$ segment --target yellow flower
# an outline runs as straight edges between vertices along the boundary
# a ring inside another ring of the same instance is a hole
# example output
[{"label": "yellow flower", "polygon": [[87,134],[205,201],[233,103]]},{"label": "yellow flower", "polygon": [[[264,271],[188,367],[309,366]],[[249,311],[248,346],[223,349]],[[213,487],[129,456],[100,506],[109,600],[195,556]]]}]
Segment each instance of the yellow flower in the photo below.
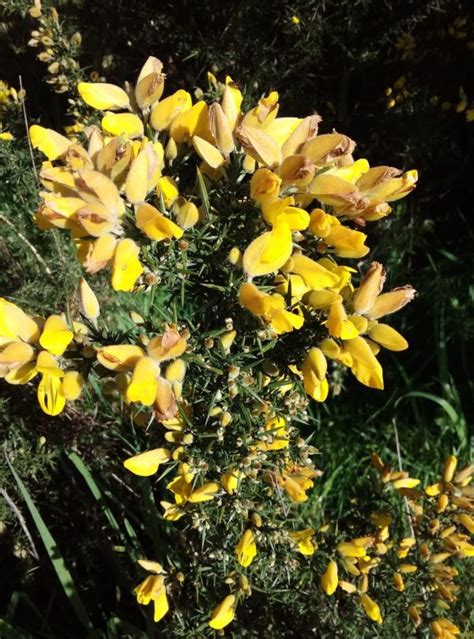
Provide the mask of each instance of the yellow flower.
[{"label": "yellow flower", "polygon": [[159,373],[159,369],[155,361],[149,357],[142,357],[136,362],[131,379],[126,391],[126,398],[128,402],[140,402],[145,405],[150,406],[154,403],[158,389],[157,378]]},{"label": "yellow flower", "polygon": [[170,208],[173,203],[177,198],[179,194],[178,188],[176,183],[171,177],[166,176],[159,178],[157,184],[156,189],[158,197],[162,196],[166,207]]},{"label": "yellow flower", "polygon": [[192,491],[188,499],[190,503],[199,503],[212,500],[216,495],[219,490],[219,485],[215,482],[207,482]]},{"label": "yellow flower", "polygon": [[41,335],[39,339],[40,345],[54,355],[62,355],[70,343],[73,339],[74,335],[63,318],[58,315],[51,315],[46,321]]},{"label": "yellow flower", "polygon": [[0,354],[0,377],[5,377],[14,370],[19,369],[35,359],[35,351],[29,344],[21,342],[10,342],[5,347],[1,347]]},{"label": "yellow flower", "polygon": [[38,125],[32,125],[29,130],[30,137],[32,146],[40,150],[50,160],[54,160],[64,155],[72,143],[68,138],[59,134],[53,130],[42,127]]},{"label": "yellow flower", "polygon": [[304,385],[305,390],[308,395],[317,401],[322,402],[327,398],[328,392],[328,383],[326,378],[327,366],[327,362],[322,350],[314,346],[308,353],[301,367],[303,375]]},{"label": "yellow flower", "polygon": [[29,343],[33,343],[37,341],[40,334],[40,330],[38,324],[16,305],[0,297],[0,338],[8,338],[8,341],[14,341],[18,339]]},{"label": "yellow flower", "polygon": [[309,229],[314,235],[317,235],[323,239],[325,244],[334,248],[334,253],[339,256],[347,258],[357,258],[365,256],[369,252],[369,248],[364,244],[367,237],[364,233],[350,229],[342,225],[340,221],[334,216],[327,214],[320,209],[314,209],[311,214]]},{"label": "yellow flower", "polygon": [[259,168],[252,176],[250,183],[250,194],[253,200],[260,204],[268,203],[277,199],[279,193],[281,182],[281,178],[275,173],[269,169],[265,168]]},{"label": "yellow flower", "polygon": [[292,23],[295,25],[299,25],[301,21],[299,17],[297,15],[293,15],[291,19]]},{"label": "yellow flower", "polygon": [[317,262],[301,254],[297,254],[292,256],[285,266],[285,270],[301,276],[306,286],[311,290],[317,290],[336,287],[340,277],[335,273],[329,270],[322,261]]},{"label": "yellow flower", "polygon": [[90,320],[96,319],[100,314],[100,306],[96,296],[90,286],[84,278],[80,278],[79,288],[80,300],[83,314]]},{"label": "yellow flower", "polygon": [[165,75],[162,73],[163,65],[161,61],[155,57],[149,56],[142,68],[138,77],[135,89],[135,98],[139,108],[143,110],[159,100],[163,92],[164,88]]},{"label": "yellow flower", "polygon": [[261,292],[254,284],[247,282],[242,285],[239,291],[239,303],[256,315],[261,316],[265,321],[269,323],[277,334],[291,332],[295,329],[300,329],[304,322],[303,316],[286,310],[284,297],[279,294],[269,294]]},{"label": "yellow flower", "polygon": [[266,436],[266,441],[259,441],[257,445],[258,449],[266,451],[280,450],[289,446],[289,437],[285,420],[281,417],[273,417],[265,422],[264,428]]},{"label": "yellow flower", "polygon": [[388,350],[397,351],[401,351],[408,348],[408,343],[403,336],[394,329],[388,325],[376,323],[369,329],[368,334],[370,338]]},{"label": "yellow flower", "polygon": [[66,400],[73,401],[79,398],[85,383],[84,379],[80,373],[75,371],[69,371],[64,374],[62,382],[62,392]]},{"label": "yellow flower", "polygon": [[265,275],[276,271],[283,266],[290,256],[293,248],[291,231],[289,226],[285,223],[281,223],[276,225],[272,230],[261,235],[250,244],[245,251],[243,257],[243,267],[246,274],[255,277]]},{"label": "yellow flower", "polygon": [[187,338],[183,335],[173,328],[167,328],[163,335],[159,335],[150,340],[148,344],[147,349],[149,356],[159,363],[179,357],[185,352],[187,345]]},{"label": "yellow flower", "polygon": [[237,555],[238,563],[244,567],[248,567],[253,561],[257,553],[257,547],[255,541],[255,534],[251,529],[247,529],[244,533],[242,537],[237,545],[235,550]]},{"label": "yellow flower", "polygon": [[136,243],[132,240],[127,238],[119,241],[116,247],[113,259],[112,276],[112,286],[115,291],[132,291],[138,279],[144,270],[138,258],[140,250]]},{"label": "yellow flower", "polygon": [[209,126],[219,151],[227,158],[234,149],[235,147],[232,132],[232,130],[221,105],[217,103],[214,103],[209,106]]},{"label": "yellow flower", "polygon": [[379,624],[383,621],[379,606],[365,593],[360,595],[360,602],[367,616],[372,620]]},{"label": "yellow flower", "polygon": [[179,113],[183,113],[191,108],[192,104],[191,94],[183,90],[178,90],[178,91],[162,100],[154,106],[151,112],[150,122],[152,127],[158,131],[163,131],[168,130],[173,122],[178,117]]},{"label": "yellow flower", "polygon": [[119,372],[124,372],[132,370],[139,358],[145,355],[144,350],[135,345],[123,344],[125,345],[114,345],[102,347],[97,350],[97,359],[99,363],[107,369]]},{"label": "yellow flower", "polygon": [[317,547],[313,539],[314,529],[310,528],[299,531],[291,532],[289,534],[290,539],[296,544],[298,552],[306,556],[310,556],[313,555]]},{"label": "yellow flower", "polygon": [[313,478],[317,476],[318,473],[312,468],[298,465],[293,463],[289,463],[281,475],[281,483],[285,491],[292,501],[300,503],[307,501],[308,497],[306,491],[314,485]]},{"label": "yellow flower", "polygon": [[125,460],[124,463],[124,467],[131,472],[137,475],[146,477],[154,474],[158,471],[159,465],[165,463],[171,459],[171,455],[170,451],[164,448],[158,448],[134,456]]},{"label": "yellow flower", "polygon": [[335,337],[345,340],[352,340],[358,336],[359,332],[353,321],[348,318],[343,305],[340,301],[336,301],[331,305],[326,325],[330,334]]},{"label": "yellow flower", "polygon": [[124,113],[116,114],[112,112],[106,112],[101,122],[102,129],[107,133],[114,136],[126,136],[130,138],[142,136],[144,132],[144,128],[143,123],[137,115],[129,113]]},{"label": "yellow flower", "polygon": [[320,578],[321,586],[326,594],[331,595],[336,591],[338,584],[338,568],[336,562],[332,559],[327,566],[326,570]]},{"label": "yellow flower", "polygon": [[136,225],[145,235],[151,239],[159,241],[166,239],[179,238],[183,235],[183,230],[170,219],[158,211],[156,208],[149,204],[145,203],[138,206],[136,213]]},{"label": "yellow flower", "polygon": [[365,339],[359,336],[345,342],[345,348],[351,356],[353,360],[351,371],[360,383],[375,389],[383,389],[384,385],[382,368]]},{"label": "yellow flower", "polygon": [[230,470],[223,474],[220,480],[223,487],[229,495],[235,494],[243,477],[242,471],[237,470]]},{"label": "yellow flower", "polygon": [[212,141],[209,128],[208,117],[208,105],[203,101],[198,101],[195,105],[181,110],[171,123],[170,128],[170,135],[177,144],[187,142],[195,135],[202,137],[208,141]]},{"label": "yellow flower", "polygon": [[212,612],[211,619],[209,622],[210,627],[216,630],[221,630],[232,622],[235,616],[236,597],[233,595],[228,595]]},{"label": "yellow flower", "polygon": [[148,575],[134,590],[138,603],[142,605],[147,605],[152,601],[154,605],[154,621],[158,622],[165,616],[169,609],[166,590],[165,579],[163,575]]},{"label": "yellow flower", "polygon": [[124,90],[114,85],[106,83],[92,83],[80,82],[77,87],[80,95],[84,102],[95,109],[102,110],[110,109],[114,110],[126,109],[130,107],[130,102],[128,96]]},{"label": "yellow flower", "polygon": [[455,639],[456,636],[460,634],[460,629],[454,624],[449,620],[445,618],[438,618],[431,623],[431,628],[436,638],[437,639]]}]

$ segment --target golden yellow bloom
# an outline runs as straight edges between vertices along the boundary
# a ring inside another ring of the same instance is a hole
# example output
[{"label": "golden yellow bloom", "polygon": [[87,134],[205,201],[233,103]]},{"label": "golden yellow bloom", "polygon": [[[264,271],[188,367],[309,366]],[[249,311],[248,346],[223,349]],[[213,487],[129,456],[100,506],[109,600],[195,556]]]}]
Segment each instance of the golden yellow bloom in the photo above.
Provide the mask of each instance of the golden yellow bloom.
[{"label": "golden yellow bloom", "polygon": [[74,335],[63,318],[58,315],[51,315],[46,321],[41,335],[39,339],[40,345],[54,355],[62,355],[72,340]]},{"label": "golden yellow bloom", "polygon": [[222,629],[231,623],[235,616],[235,609],[236,599],[234,595],[228,595],[212,612],[211,619],[208,625],[215,630],[220,630]]},{"label": "golden yellow bloom", "polygon": [[383,389],[384,385],[382,368],[366,341],[363,337],[358,336],[345,342],[345,347],[353,360],[351,370],[355,377],[363,384],[372,388]]},{"label": "golden yellow bloom", "polygon": [[237,490],[239,485],[242,480],[243,476],[242,472],[238,470],[229,470],[223,475],[222,475],[220,480],[223,487],[228,494],[234,494]]},{"label": "golden yellow bloom", "polygon": [[137,475],[146,477],[154,474],[158,471],[159,465],[165,463],[171,459],[171,455],[170,451],[164,448],[158,448],[134,456],[125,460],[124,463],[124,467],[131,472]]},{"label": "golden yellow bloom", "polygon": [[217,103],[214,103],[209,106],[209,124],[211,132],[216,142],[216,144],[220,152],[227,158],[234,149],[235,147],[233,137],[232,130],[221,105]]},{"label": "golden yellow bloom", "polygon": [[306,556],[310,556],[313,555],[318,545],[314,542],[313,537],[315,530],[310,528],[299,531],[292,532],[288,533],[290,538],[296,545],[298,552]]},{"label": "golden yellow bloom", "polygon": [[177,144],[187,142],[195,135],[202,137],[208,141],[212,140],[210,133],[208,121],[208,108],[206,103],[202,101],[197,102],[196,104],[186,109],[187,103],[185,99],[185,108],[182,108],[176,117],[175,116],[170,125],[170,135]]},{"label": "golden yellow bloom", "polygon": [[331,595],[336,591],[338,584],[338,568],[337,563],[332,559],[327,566],[326,570],[320,578],[321,586],[326,594]]},{"label": "golden yellow bloom", "polygon": [[267,440],[258,442],[257,447],[261,450],[269,451],[285,449],[289,444],[289,437],[285,420],[281,417],[273,417],[265,422],[264,428]]},{"label": "golden yellow bloom", "polygon": [[248,567],[252,563],[254,559],[257,554],[257,547],[255,541],[255,534],[251,529],[247,529],[244,533],[242,537],[237,545],[235,550],[237,555],[238,563],[244,567]]},{"label": "golden yellow bloom", "polygon": [[260,168],[253,174],[250,183],[250,194],[253,200],[260,204],[271,202],[278,197],[281,183],[281,178],[275,173],[269,169],[265,168]]},{"label": "golden yellow bloom", "polygon": [[365,274],[358,289],[354,293],[353,300],[354,308],[357,313],[365,314],[372,309],[378,296],[380,295],[384,284],[386,275],[382,264],[376,262],[372,262],[369,269]]},{"label": "golden yellow bloom", "polygon": [[155,102],[159,100],[163,92],[165,76],[162,72],[163,66],[162,62],[155,57],[149,56],[142,68],[138,77],[135,89],[135,99],[140,109],[144,109],[150,106]]},{"label": "golden yellow bloom", "polygon": [[136,213],[136,225],[145,235],[151,239],[159,241],[166,239],[179,238],[183,235],[183,230],[170,219],[165,216],[150,204],[144,203],[138,206]]},{"label": "golden yellow bloom", "polygon": [[212,500],[216,495],[220,488],[216,482],[208,482],[192,490],[192,491],[188,498],[190,503],[199,503]]},{"label": "golden yellow bloom", "polygon": [[138,346],[125,344],[126,345],[114,345],[102,347],[97,350],[97,361],[107,369],[119,372],[129,371],[134,367],[138,360],[145,355],[144,351]]},{"label": "golden yellow bloom", "polygon": [[252,277],[262,276],[276,271],[283,266],[290,256],[293,248],[291,231],[289,225],[282,223],[277,225],[270,231],[263,234],[254,240],[246,249],[243,256],[243,267],[245,272]]},{"label": "golden yellow bloom", "polygon": [[240,287],[239,294],[239,303],[256,315],[260,316],[271,325],[277,334],[289,332],[301,328],[304,322],[303,316],[286,310],[284,297],[279,294],[273,294],[271,295],[261,292],[253,283],[247,282]]},{"label": "golden yellow bloom", "polygon": [[159,373],[159,369],[155,361],[149,357],[141,357],[136,363],[133,371],[131,380],[126,391],[126,400],[129,402],[140,402],[145,405],[150,406],[154,403],[158,387],[157,378]]},{"label": "golden yellow bloom", "polygon": [[431,628],[433,632],[436,639],[455,639],[456,636],[460,634],[460,629],[454,624],[449,620],[445,618],[438,618],[431,623]]},{"label": "golden yellow bloom", "polygon": [[403,336],[394,329],[388,325],[376,323],[369,329],[368,334],[370,338],[388,350],[397,351],[401,351],[408,348],[408,343]]},{"label": "golden yellow bloom", "polygon": [[176,214],[177,221],[180,227],[184,229],[188,229],[191,228],[197,224],[199,220],[199,211],[196,205],[192,202],[183,201],[185,203],[180,204],[178,210]]},{"label": "golden yellow bloom", "polygon": [[79,285],[80,300],[83,314],[89,319],[93,320],[100,316],[100,306],[96,296],[90,286],[84,278],[81,278]]},{"label": "golden yellow bloom", "polygon": [[330,334],[335,337],[345,340],[351,340],[357,337],[359,333],[359,331],[353,321],[349,320],[343,305],[340,301],[336,301],[331,305],[326,325]]},{"label": "golden yellow bloom", "polygon": [[129,98],[124,90],[114,85],[105,83],[92,83],[80,82],[77,87],[80,95],[86,104],[98,110],[108,110],[127,109],[130,105]]},{"label": "golden yellow bloom", "polygon": [[6,338],[14,341],[18,338],[29,343],[33,343],[37,341],[40,334],[40,330],[38,324],[21,309],[19,307],[3,298],[0,298],[0,338]]},{"label": "golden yellow bloom", "polygon": [[380,609],[376,602],[371,599],[368,595],[364,593],[360,597],[360,602],[365,612],[369,618],[379,624],[383,621]]},{"label": "golden yellow bloom", "polygon": [[101,124],[103,131],[111,135],[116,136],[138,137],[143,135],[144,131],[143,123],[137,115],[129,113],[122,113],[118,114],[111,112],[106,112],[102,119]]},{"label": "golden yellow bloom", "polygon": [[282,472],[281,482],[285,491],[292,501],[299,503],[307,501],[308,497],[306,491],[314,485],[313,478],[317,476],[317,472],[313,469],[305,466],[301,466],[294,464],[289,464],[286,469]]},{"label": "golden yellow bloom", "polygon": [[319,290],[327,288],[332,288],[338,284],[339,278],[337,274],[330,271],[321,261],[317,262],[301,254],[292,255],[285,266],[285,270],[301,276],[309,290]]},{"label": "golden yellow bloom", "polygon": [[327,361],[322,351],[316,347],[312,347],[308,353],[301,367],[304,381],[304,387],[307,394],[317,401],[322,402],[327,398],[328,392],[328,383],[326,378],[327,366]]},{"label": "golden yellow bloom", "polygon": [[28,363],[35,359],[35,351],[29,344],[21,342],[10,342],[0,350],[0,377],[5,377],[11,372],[22,367]]},{"label": "golden yellow bloom", "polygon": [[192,105],[192,100],[190,94],[183,90],[178,90],[178,91],[162,100],[154,106],[151,112],[150,122],[152,127],[158,131],[163,131],[169,129],[171,125],[180,113],[184,112],[190,109]]},{"label": "golden yellow bloom", "polygon": [[84,379],[80,373],[75,371],[69,371],[64,374],[62,382],[62,392],[66,400],[73,401],[79,398],[85,383]]},{"label": "golden yellow bloom", "polygon": [[156,187],[157,195],[163,197],[164,202],[166,207],[170,208],[179,195],[178,187],[175,181],[171,177],[166,176],[159,178]]},{"label": "golden yellow bloom", "polygon": [[119,241],[116,247],[113,260],[112,285],[115,291],[132,291],[138,279],[144,270],[138,258],[140,250],[136,243],[132,240],[127,238]]},{"label": "golden yellow bloom", "polygon": [[147,348],[148,355],[158,362],[162,362],[179,357],[185,352],[187,345],[187,338],[183,335],[173,328],[168,328],[163,335],[159,335],[149,341]]},{"label": "golden yellow bloom", "polygon": [[31,142],[33,147],[39,149],[50,160],[54,160],[64,155],[71,145],[71,142],[68,138],[57,133],[54,130],[45,128],[38,125],[32,125],[29,131]]},{"label": "golden yellow bloom", "polygon": [[453,454],[445,460],[443,471],[443,481],[447,482],[451,482],[453,478],[458,462],[457,458]]},{"label": "golden yellow bloom", "polygon": [[169,609],[166,590],[165,579],[163,575],[150,575],[134,589],[138,603],[142,605],[147,605],[152,601],[154,605],[154,621],[158,622],[165,616]]}]

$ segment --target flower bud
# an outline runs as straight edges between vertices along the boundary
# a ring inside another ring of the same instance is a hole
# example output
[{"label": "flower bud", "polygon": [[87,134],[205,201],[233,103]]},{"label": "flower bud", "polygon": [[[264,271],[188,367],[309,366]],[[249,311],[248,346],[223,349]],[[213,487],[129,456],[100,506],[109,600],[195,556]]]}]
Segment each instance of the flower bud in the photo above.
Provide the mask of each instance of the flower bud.
[{"label": "flower bud", "polygon": [[380,294],[384,284],[385,278],[385,272],[382,264],[377,262],[373,262],[363,278],[358,289],[356,289],[353,298],[354,310],[358,313],[365,314],[373,308],[377,298]]}]

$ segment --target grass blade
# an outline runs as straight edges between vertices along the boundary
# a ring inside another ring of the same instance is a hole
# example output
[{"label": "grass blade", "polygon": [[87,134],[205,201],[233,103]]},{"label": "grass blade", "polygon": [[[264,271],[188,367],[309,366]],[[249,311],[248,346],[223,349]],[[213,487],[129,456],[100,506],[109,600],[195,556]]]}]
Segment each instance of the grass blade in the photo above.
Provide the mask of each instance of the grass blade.
[{"label": "grass blade", "polygon": [[120,537],[122,537],[122,531],[115,517],[110,509],[107,505],[101,492],[90,471],[81,458],[74,451],[67,456],[82,476],[96,501],[100,504],[104,513],[112,528],[117,532]]},{"label": "grass blade", "polygon": [[0,636],[3,639],[32,639],[32,635],[12,626],[4,620],[5,619],[0,618]]},{"label": "grass blade", "polygon": [[26,487],[21,480],[7,456],[6,457],[7,463],[29,510],[36,527],[52,563],[55,571],[64,591],[72,606],[80,622],[87,630],[91,630],[92,626],[86,610],[80,598],[71,575],[55,541],[34,503]]}]

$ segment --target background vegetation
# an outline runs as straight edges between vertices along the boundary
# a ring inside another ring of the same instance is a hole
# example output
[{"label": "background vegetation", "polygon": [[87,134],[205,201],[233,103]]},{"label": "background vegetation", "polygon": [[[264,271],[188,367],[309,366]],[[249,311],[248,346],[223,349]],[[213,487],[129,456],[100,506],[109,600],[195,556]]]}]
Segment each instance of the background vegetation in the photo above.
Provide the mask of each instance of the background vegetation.
[{"label": "background vegetation", "polygon": [[[396,465],[395,424],[399,435],[403,465],[415,477],[433,479],[444,456],[455,452],[467,463],[472,449],[472,359],[474,332],[473,231],[470,217],[474,193],[472,175],[474,116],[474,24],[467,1],[433,0],[336,2],[317,0],[267,3],[176,0],[166,3],[76,0],[56,3],[59,71],[37,58],[45,46],[29,46],[39,20],[28,14],[29,2],[2,0],[0,22],[1,79],[19,89],[19,74],[25,87],[27,119],[56,129],[75,122],[74,79],[95,74],[117,83],[134,76],[150,53],[166,62],[168,89],[190,86],[206,89],[208,69],[221,76],[227,72],[254,98],[270,88],[280,91],[283,114],[302,115],[316,111],[323,117],[323,131],[339,130],[359,141],[359,153],[375,164],[383,160],[394,166],[420,169],[420,187],[376,230],[370,229],[371,245],[388,269],[391,286],[409,282],[420,292],[416,301],[405,309],[400,327],[412,346],[406,354],[385,355],[386,390],[382,395],[345,380],[342,397],[317,409],[311,443],[320,448],[324,474],[308,505],[317,521],[338,519],[340,526],[354,526],[355,512],[371,512],[373,478],[368,459],[374,449]],[[3,450],[0,459],[0,542],[4,559],[0,583],[0,637],[84,637],[80,615],[89,617],[98,637],[160,636],[130,595],[138,574],[126,546],[138,551],[151,543],[142,526],[134,486],[125,483],[121,467],[125,442],[134,437],[135,424],[121,422],[100,399],[87,395],[80,406],[51,421],[34,406],[33,390],[0,385],[0,434]],[[14,103],[3,110],[0,120],[16,139],[0,142],[0,291],[33,313],[74,304],[78,270],[65,243],[37,230],[31,217],[39,200],[20,107]],[[337,619],[326,618],[326,628],[312,629],[311,592],[305,603],[293,593],[283,599],[265,594],[272,605],[263,610],[258,594],[250,600],[241,636],[407,637],[406,620],[393,609],[390,624],[374,630],[361,615],[340,609]],[[457,606],[465,618],[466,637],[474,632],[474,619],[469,620],[469,577]],[[30,495],[42,519],[33,518],[26,500]],[[115,313],[119,301],[110,299],[105,312]],[[46,552],[43,544],[48,530],[54,538]],[[141,495],[153,519],[150,495]],[[6,460],[12,460],[20,485]]]}]

